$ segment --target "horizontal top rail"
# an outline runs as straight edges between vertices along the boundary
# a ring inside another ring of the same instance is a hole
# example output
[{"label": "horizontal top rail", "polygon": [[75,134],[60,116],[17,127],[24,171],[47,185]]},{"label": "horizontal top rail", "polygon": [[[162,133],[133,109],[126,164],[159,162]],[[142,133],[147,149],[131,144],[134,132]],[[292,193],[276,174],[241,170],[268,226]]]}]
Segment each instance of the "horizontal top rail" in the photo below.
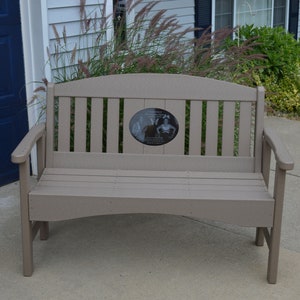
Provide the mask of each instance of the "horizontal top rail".
[{"label": "horizontal top rail", "polygon": [[[134,74],[112,75],[86,79],[64,83],[55,84],[54,96],[62,96],[93,97],[122,98],[138,99],[145,98],[155,99],[192,100],[214,100],[218,101],[222,100],[241,101],[256,101],[257,97],[257,89],[243,86],[233,83],[221,81],[213,79],[177,74]],[[51,83],[48,87],[54,87]]]}]

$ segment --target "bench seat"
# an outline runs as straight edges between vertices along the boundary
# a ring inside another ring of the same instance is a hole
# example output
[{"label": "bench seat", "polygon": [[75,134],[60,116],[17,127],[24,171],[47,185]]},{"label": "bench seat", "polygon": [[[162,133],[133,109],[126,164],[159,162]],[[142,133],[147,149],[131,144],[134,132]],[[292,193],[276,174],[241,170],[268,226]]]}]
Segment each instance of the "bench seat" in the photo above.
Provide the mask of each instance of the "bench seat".
[{"label": "bench seat", "polygon": [[174,171],[118,170],[77,169],[46,168],[37,185],[29,194],[30,212],[31,220],[55,221],[96,215],[128,213],[163,213],[210,219],[248,226],[267,227],[272,225],[274,206],[274,200],[268,192],[261,173],[207,172]]}]

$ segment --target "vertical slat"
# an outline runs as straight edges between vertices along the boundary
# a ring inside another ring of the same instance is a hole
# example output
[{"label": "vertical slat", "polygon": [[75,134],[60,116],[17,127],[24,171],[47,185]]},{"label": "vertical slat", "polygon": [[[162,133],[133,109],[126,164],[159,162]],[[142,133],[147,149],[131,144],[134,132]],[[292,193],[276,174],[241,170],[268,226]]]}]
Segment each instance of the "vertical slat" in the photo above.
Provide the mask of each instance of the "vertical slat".
[{"label": "vertical slat", "polygon": [[262,151],[262,146],[261,148],[263,136],[264,120],[264,105],[265,91],[263,87],[258,87],[257,89],[257,93],[256,114],[255,135],[254,153],[255,157],[255,172],[261,172]]},{"label": "vertical slat", "polygon": [[[164,100],[158,100],[146,99],[145,101],[144,108],[157,108],[166,109]],[[165,150],[164,149],[164,145],[158,146],[144,145],[143,153],[148,154],[163,154]]]},{"label": "vertical slat", "polygon": [[108,99],[107,114],[107,144],[106,151],[110,153],[118,153],[119,151],[119,120],[120,100],[118,99]]},{"label": "vertical slat", "polygon": [[178,101],[174,100],[166,100],[166,104],[165,106],[167,111],[171,112],[174,115],[178,122],[179,126],[179,128],[177,136],[171,141],[164,146],[164,153],[167,154],[184,154],[185,138],[185,109],[186,101],[182,100]]},{"label": "vertical slat", "polygon": [[52,83],[48,83],[47,94],[47,106],[46,115],[47,113],[46,120],[47,123],[46,128],[47,133],[46,138],[46,167],[51,167],[53,166],[53,162],[54,142],[54,119],[55,115],[54,110],[54,84]]},{"label": "vertical slat", "polygon": [[222,141],[222,155],[225,156],[232,156],[234,153],[234,140],[235,120],[235,103],[233,102],[224,102],[223,111],[223,120]]},{"label": "vertical slat", "polygon": [[69,97],[60,97],[59,99],[58,120],[58,151],[66,151],[64,152],[70,151],[70,107],[71,109],[70,103],[71,103]]},{"label": "vertical slat", "polygon": [[137,141],[131,134],[129,130],[129,123],[132,117],[133,117],[135,113],[144,108],[144,99],[124,99],[124,103],[123,128],[123,152],[126,153],[135,153],[139,154],[143,153],[143,148],[144,150],[143,144]]},{"label": "vertical slat", "polygon": [[85,98],[75,98],[75,117],[74,138],[74,151],[77,152],[85,152],[86,150],[86,135],[87,121],[86,123],[87,117],[87,99]]},{"label": "vertical slat", "polygon": [[205,154],[207,155],[217,155],[218,134],[218,119],[219,103],[216,101],[208,101],[207,104],[206,125],[206,133]]},{"label": "vertical slat", "polygon": [[251,107],[251,102],[241,102],[240,105],[240,113],[239,134],[239,156],[250,156],[251,133],[251,122],[252,118]]},{"label": "vertical slat", "polygon": [[190,106],[190,118],[189,139],[189,154],[192,155],[200,155],[201,153],[202,139],[202,101],[191,101]]},{"label": "vertical slat", "polygon": [[90,145],[90,151],[93,152],[102,152],[102,148],[103,128],[103,99],[97,98],[93,98],[91,101],[91,124]]}]

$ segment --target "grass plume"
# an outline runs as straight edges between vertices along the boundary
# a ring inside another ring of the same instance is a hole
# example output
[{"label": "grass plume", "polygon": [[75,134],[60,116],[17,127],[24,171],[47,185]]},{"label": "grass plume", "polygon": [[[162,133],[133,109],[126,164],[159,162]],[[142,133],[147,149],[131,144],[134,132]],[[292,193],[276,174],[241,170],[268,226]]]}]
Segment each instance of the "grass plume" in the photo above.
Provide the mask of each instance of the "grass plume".
[{"label": "grass plume", "polygon": [[[106,16],[106,0],[104,5],[99,5],[100,13],[94,11],[92,17],[86,13],[86,1],[80,0],[79,12],[81,28],[79,39],[92,41],[92,46],[82,48],[80,41],[71,47],[67,44],[67,29],[63,28],[62,39],[55,26],[52,26],[55,37],[55,44],[51,62],[51,67],[54,71],[55,82],[69,81],[84,78],[111,74],[148,72],[163,73],[178,73],[212,77],[232,81],[247,82],[251,81],[251,68],[243,69],[244,64],[254,59],[265,59],[258,55],[249,55],[250,51],[255,43],[255,39],[242,42],[238,47],[234,45],[227,47],[226,40],[230,38],[237,30],[225,28],[212,33],[210,28],[204,30],[200,38],[196,39],[195,34],[196,28],[182,26],[179,22],[176,15],[168,16],[166,10],[157,8],[158,1],[153,1],[143,4],[141,0],[134,1],[130,0],[126,2],[127,12],[135,12],[134,21],[129,24],[124,16],[115,19],[117,12],[113,12],[114,16]],[[114,30],[113,38],[109,40],[107,32]],[[114,19],[114,29],[110,21],[110,19]]]}]

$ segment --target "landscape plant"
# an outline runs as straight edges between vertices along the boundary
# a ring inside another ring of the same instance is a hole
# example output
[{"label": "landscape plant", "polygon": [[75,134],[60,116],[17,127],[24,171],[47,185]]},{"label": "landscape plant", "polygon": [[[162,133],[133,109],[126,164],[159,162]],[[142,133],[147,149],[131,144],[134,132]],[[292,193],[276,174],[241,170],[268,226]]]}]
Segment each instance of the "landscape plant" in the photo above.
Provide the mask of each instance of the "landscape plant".
[{"label": "landscape plant", "polygon": [[247,82],[251,73],[244,66],[245,62],[260,60],[264,57],[258,53],[249,54],[253,50],[256,43],[247,39],[238,46],[233,44],[229,47],[225,47],[225,41],[235,33],[236,29],[224,28],[214,32],[209,28],[205,29],[200,38],[196,39],[194,33],[196,29],[192,27],[187,28],[180,24],[175,15],[169,16],[166,10],[154,10],[159,1],[152,1],[142,5],[142,0],[135,1],[127,0],[127,12],[129,13],[138,8],[133,21],[126,24],[126,39],[121,39],[125,27],[119,26],[114,28],[115,32],[112,38],[108,39],[107,34],[112,28],[111,16],[104,16],[105,7],[100,10],[101,17],[95,12],[89,15],[85,12],[85,1],[81,0],[80,10],[81,22],[81,32],[79,36],[80,41],[93,39],[92,46],[80,50],[78,44],[69,44],[66,27],[60,34],[54,25],[52,26],[56,39],[53,49],[48,49],[50,65],[56,82],[61,82],[80,79],[86,77],[91,77],[111,74],[149,72],[160,73],[177,73],[211,77],[233,81],[237,80]]},{"label": "landscape plant", "polygon": [[[253,83],[253,72],[258,68],[257,61],[264,60],[264,56],[254,50],[257,45],[256,38],[246,39],[237,44],[228,45],[227,41],[238,31],[235,29],[224,28],[213,32],[210,27],[203,31],[200,38],[194,38],[196,28],[187,28],[180,24],[176,16],[168,16],[166,10],[155,10],[159,1],[152,1],[142,5],[142,0],[133,1],[127,1],[127,10],[129,14],[136,9],[134,19],[130,24],[125,20],[119,20],[119,26],[114,26],[114,35],[108,39],[108,34],[112,29],[114,16],[105,16],[105,7],[101,7],[100,12],[86,13],[85,0],[80,0],[80,10],[81,30],[77,44],[70,44],[66,27],[62,32],[58,32],[56,25],[51,25],[55,36],[55,42],[52,49],[48,49],[49,61],[53,74],[53,81],[58,82],[63,82],[91,77],[115,74],[136,73],[170,73],[187,74],[225,80],[249,85]],[[204,102],[203,109],[203,138],[205,138],[205,131],[206,115]],[[45,86],[39,87],[36,92],[46,90],[47,79],[43,79]],[[220,121],[222,121],[222,106],[220,102]],[[92,40],[92,44],[88,47],[81,47],[84,42],[88,45]],[[237,108],[237,125],[239,112]],[[124,36],[124,25],[126,32]],[[187,131],[189,125],[187,121]]]},{"label": "landscape plant", "polygon": [[229,48],[242,42],[255,39],[257,43],[248,49],[250,55],[259,54],[266,56],[264,60],[251,60],[244,65],[245,69],[253,70],[253,84],[258,85],[263,85],[266,89],[266,98],[268,105],[268,111],[274,114],[283,113],[292,116],[300,116],[300,42],[296,40],[292,34],[287,32],[283,27],[256,27],[253,25],[246,25],[239,28],[235,34],[235,39],[228,39],[227,44]]}]

